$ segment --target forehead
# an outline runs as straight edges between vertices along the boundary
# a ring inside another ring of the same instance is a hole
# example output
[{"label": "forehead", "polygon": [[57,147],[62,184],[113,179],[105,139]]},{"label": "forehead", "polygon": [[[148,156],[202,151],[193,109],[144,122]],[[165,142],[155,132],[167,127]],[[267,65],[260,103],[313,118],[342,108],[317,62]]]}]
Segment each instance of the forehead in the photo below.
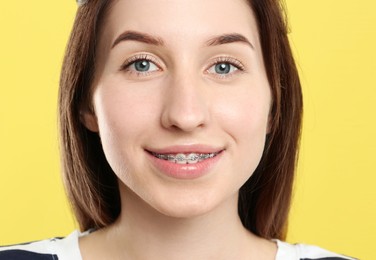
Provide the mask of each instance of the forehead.
[{"label": "forehead", "polygon": [[133,30],[159,36],[167,42],[177,42],[183,39],[187,42],[193,43],[197,43],[211,36],[226,33],[239,33],[244,35],[254,42],[258,40],[257,26],[251,9],[246,0],[143,0],[117,0],[113,4],[109,11],[102,27],[102,38],[113,42],[116,36],[127,30]]}]

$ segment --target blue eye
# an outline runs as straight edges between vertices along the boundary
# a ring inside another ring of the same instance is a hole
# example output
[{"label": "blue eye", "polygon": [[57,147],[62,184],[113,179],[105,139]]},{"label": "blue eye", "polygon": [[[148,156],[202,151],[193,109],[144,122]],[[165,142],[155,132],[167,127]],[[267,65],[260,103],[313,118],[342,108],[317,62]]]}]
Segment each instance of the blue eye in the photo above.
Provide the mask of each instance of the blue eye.
[{"label": "blue eye", "polygon": [[161,67],[157,65],[158,61],[152,56],[147,54],[141,54],[132,57],[126,60],[121,66],[119,70],[124,72],[131,73],[137,73],[138,76],[149,76],[149,73],[156,72],[161,70]]},{"label": "blue eye", "polygon": [[220,63],[215,65],[215,72],[219,74],[228,74],[231,70],[231,65],[228,63]]},{"label": "blue eye", "polygon": [[135,69],[138,71],[144,72],[149,70],[150,66],[150,62],[146,60],[138,60],[140,61],[136,61],[134,64]]},{"label": "blue eye", "polygon": [[219,62],[210,67],[207,71],[210,73],[222,75],[226,75],[234,72],[238,70],[239,70],[239,68],[232,64],[228,62]]},{"label": "blue eye", "polygon": [[156,71],[160,69],[152,62],[148,60],[144,59],[139,59],[141,60],[134,61],[133,63],[129,64],[128,69],[137,71],[138,72],[147,72]]}]

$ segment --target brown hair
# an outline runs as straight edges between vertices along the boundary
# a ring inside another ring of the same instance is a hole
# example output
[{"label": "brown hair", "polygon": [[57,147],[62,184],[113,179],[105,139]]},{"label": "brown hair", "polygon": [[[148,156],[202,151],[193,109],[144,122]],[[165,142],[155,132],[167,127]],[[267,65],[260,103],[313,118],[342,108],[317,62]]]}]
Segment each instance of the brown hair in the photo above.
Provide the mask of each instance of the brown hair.
[{"label": "brown hair", "polygon": [[[271,112],[271,130],[267,137],[266,145],[263,156],[259,165],[251,177],[240,189],[238,208],[240,217],[245,227],[255,234],[265,238],[273,238],[284,239],[286,232],[286,225],[289,210],[297,158],[302,116],[302,101],[301,88],[297,71],[290,47],[287,35],[287,28],[283,10],[278,0],[247,0],[254,13],[258,26],[265,65],[273,99],[273,104]],[[91,0],[79,7],[66,52],[61,74],[59,97],[59,116],[61,143],[62,164],[66,189],[81,230],[104,227],[112,223],[120,213],[120,200],[117,179],[105,157],[98,134],[91,132],[83,126],[80,120],[80,111],[84,106],[89,107],[91,97],[90,90],[95,70],[96,46],[100,28],[112,1],[108,0]]]}]

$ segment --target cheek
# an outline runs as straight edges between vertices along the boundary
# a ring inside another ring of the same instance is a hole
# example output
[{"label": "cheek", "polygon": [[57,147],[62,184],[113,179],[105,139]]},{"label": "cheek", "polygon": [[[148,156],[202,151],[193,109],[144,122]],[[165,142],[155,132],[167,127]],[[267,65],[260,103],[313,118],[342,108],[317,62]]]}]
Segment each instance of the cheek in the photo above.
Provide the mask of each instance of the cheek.
[{"label": "cheek", "polygon": [[139,84],[136,86],[130,86],[118,78],[114,77],[113,79],[107,79],[103,84],[98,86],[94,94],[94,99],[95,111],[98,118],[98,122],[102,138],[108,138],[104,135],[109,135],[126,140],[133,138],[143,133],[147,124],[156,120],[154,111],[155,111],[156,102],[150,98],[155,96],[150,94],[150,92],[148,88]]},{"label": "cheek", "polygon": [[149,129],[147,126],[155,119],[151,118],[153,115],[145,104],[145,99],[141,96],[134,95],[130,92],[112,85],[99,86],[94,94],[94,105],[98,121],[99,131],[104,152],[108,161],[115,173],[123,175],[127,173],[138,158],[133,155],[139,152],[140,147],[135,145],[142,141],[142,137],[145,133],[145,129]]},{"label": "cheek", "polygon": [[221,101],[216,102],[216,106],[215,110],[217,114],[215,117],[220,119],[223,126],[236,142],[243,142],[246,137],[250,138],[253,136],[266,135],[268,127],[268,123],[271,100],[270,93],[268,86],[263,88],[248,89],[244,88],[243,91],[235,91],[230,95],[223,96]]},{"label": "cheek", "polygon": [[227,97],[225,103],[218,107],[218,113],[221,113],[221,122],[220,124],[222,128],[227,134],[231,136],[232,143],[230,151],[233,155],[237,169],[235,169],[236,172],[240,172],[245,175],[244,178],[248,178],[251,173],[255,170],[260,160],[263,153],[268,127],[270,104],[271,100],[268,85],[264,88],[252,89],[247,89]]}]

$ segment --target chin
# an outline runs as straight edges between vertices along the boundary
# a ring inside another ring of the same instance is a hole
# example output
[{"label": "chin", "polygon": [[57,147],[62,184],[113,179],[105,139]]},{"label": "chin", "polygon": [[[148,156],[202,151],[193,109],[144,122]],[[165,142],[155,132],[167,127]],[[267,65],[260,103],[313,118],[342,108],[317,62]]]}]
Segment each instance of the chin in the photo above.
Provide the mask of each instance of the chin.
[{"label": "chin", "polygon": [[198,217],[206,214],[209,212],[211,212],[214,207],[209,207],[206,205],[192,205],[191,203],[187,203],[188,205],[184,204],[180,204],[177,208],[171,208],[171,207],[159,209],[158,211],[164,215],[170,217],[175,218],[179,218],[183,219],[192,218]]},{"label": "chin", "polygon": [[[179,218],[183,219],[190,218],[194,218],[208,214],[215,211],[223,205],[227,204],[226,201],[229,200],[224,197],[219,197],[218,194],[213,194],[208,193],[201,195],[197,195],[186,196],[182,195],[177,197],[176,195],[168,200],[162,200],[162,203],[158,203],[154,208],[163,215],[174,218]],[[221,195],[223,196],[223,192]]]}]

